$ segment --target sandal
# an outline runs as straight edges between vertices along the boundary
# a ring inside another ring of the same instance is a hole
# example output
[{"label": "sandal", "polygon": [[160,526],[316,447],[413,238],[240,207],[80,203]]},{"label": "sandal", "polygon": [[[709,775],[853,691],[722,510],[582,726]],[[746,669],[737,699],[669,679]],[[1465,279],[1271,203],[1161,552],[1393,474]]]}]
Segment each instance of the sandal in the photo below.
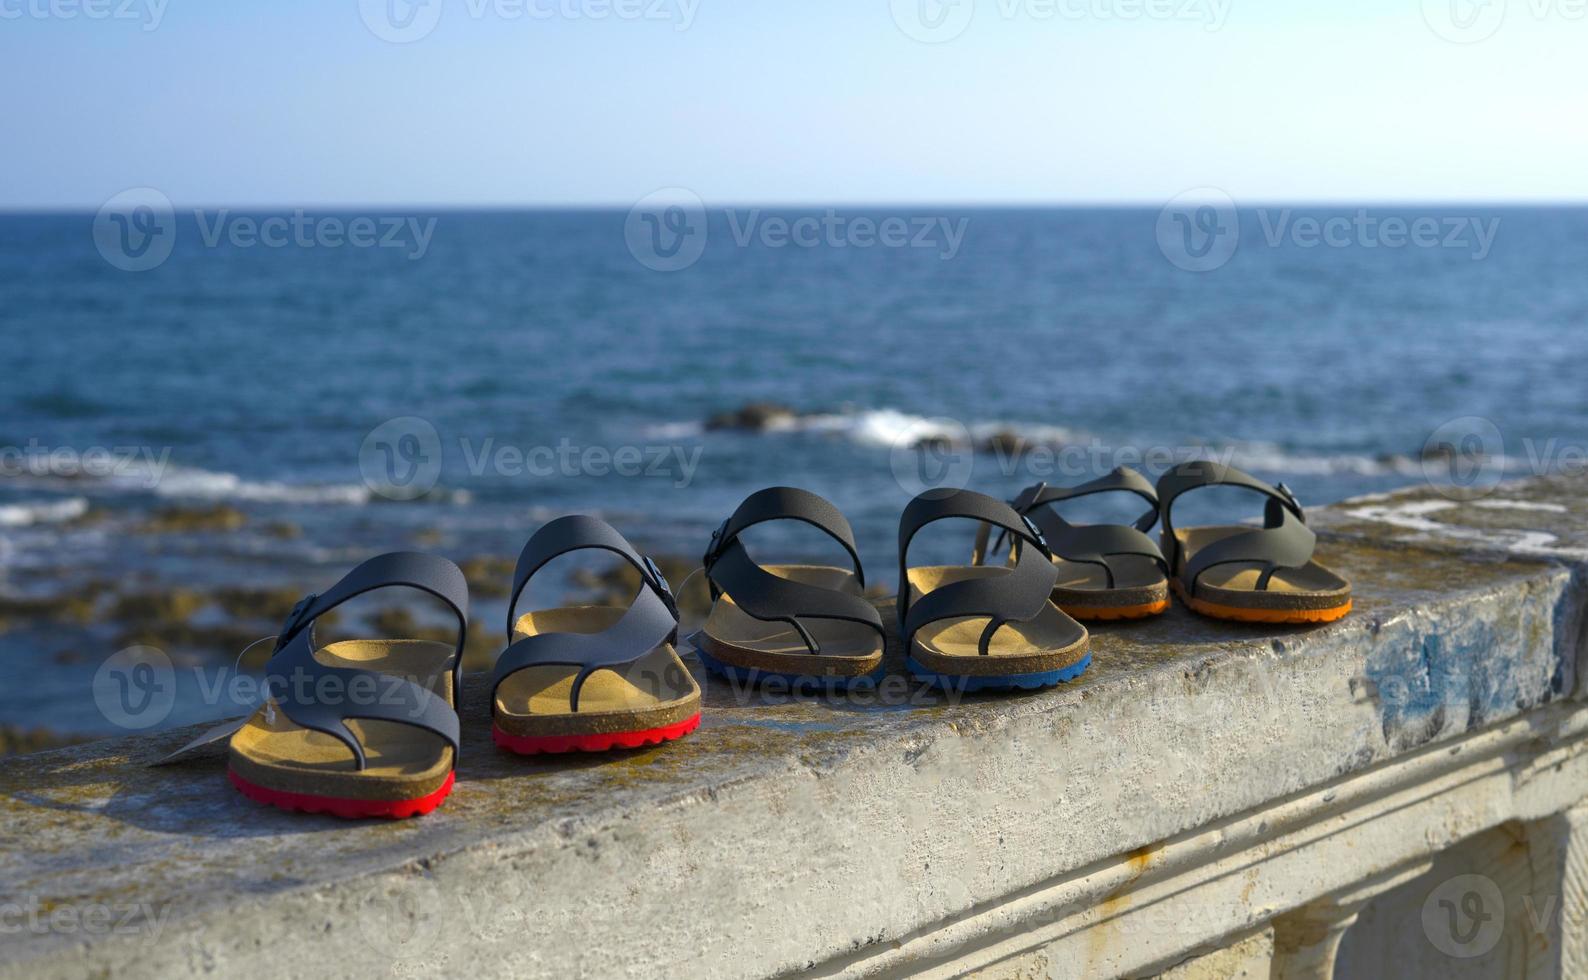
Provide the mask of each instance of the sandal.
[{"label": "sandal", "polygon": [[[1091,662],[1088,631],[1050,601],[1058,570],[1037,527],[1000,500],[974,492],[933,490],[915,497],[902,513],[899,535],[900,581],[899,614],[908,667],[915,676],[968,690],[1044,687],[1072,679],[1084,672]],[[965,518],[1000,527],[1012,536],[1010,566],[998,567],[988,565],[908,567],[908,549],[917,532],[930,523],[949,518]]]},{"label": "sandal", "polygon": [[[290,612],[266,669],[267,702],[230,737],[228,779],[247,797],[285,809],[329,813],[342,817],[405,817],[432,812],[451,791],[459,742],[459,722],[456,708],[467,623],[468,592],[464,575],[451,561],[422,553],[402,552],[378,556],[356,567],[326,593],[306,596]],[[313,637],[315,620],[348,600],[372,590],[397,586],[417,588],[444,600],[458,619],[457,645],[420,639],[345,640],[318,647]]]},{"label": "sandal", "polygon": [[[777,678],[793,683],[815,677],[839,685],[881,673],[885,641],[884,627],[876,607],[861,596],[866,582],[850,525],[836,507],[818,495],[791,487],[773,487],[751,494],[714,533],[703,561],[714,605],[695,642],[702,664],[718,675],[749,682]],[[853,568],[806,564],[760,565],[750,558],[738,536],[753,525],[776,520],[798,520],[822,530],[845,547]]]},{"label": "sandal", "polygon": [[[699,727],[701,690],[674,650],[679,614],[670,587],[654,561],[639,554],[621,534],[600,519],[570,515],[546,523],[529,540],[518,559],[508,611],[509,645],[497,659],[492,682],[493,739],[500,747],[522,754],[637,748],[678,738]],[[515,618],[517,604],[530,578],[550,561],[569,552],[586,549],[606,550],[625,558],[638,572],[642,583],[629,607],[567,606],[534,611]]]},{"label": "sandal", "polygon": [[[1283,483],[1271,486],[1227,465],[1209,461],[1192,461],[1172,467],[1157,481],[1162,541],[1173,571],[1172,588],[1194,612],[1227,620],[1272,623],[1320,623],[1340,619],[1352,609],[1350,582],[1312,558],[1316,540],[1294,495]],[[1171,521],[1172,504],[1184,492],[1212,485],[1231,485],[1266,495],[1263,529],[1240,525],[1206,526],[1175,529]]]},{"label": "sandal", "polygon": [[[1122,466],[1105,476],[1072,488],[1055,488],[1041,482],[1023,491],[1011,504],[1017,513],[1032,520],[1043,534],[1059,572],[1051,597],[1061,610],[1079,620],[1135,619],[1161,614],[1170,608],[1168,565],[1157,544],[1145,534],[1158,520],[1158,497],[1145,476]],[[1150,508],[1131,525],[1077,525],[1069,523],[1049,504],[1107,492],[1128,492],[1144,498]],[[982,524],[976,541],[977,564],[984,551],[990,525]],[[1002,533],[992,547],[997,551],[1004,537]]]}]

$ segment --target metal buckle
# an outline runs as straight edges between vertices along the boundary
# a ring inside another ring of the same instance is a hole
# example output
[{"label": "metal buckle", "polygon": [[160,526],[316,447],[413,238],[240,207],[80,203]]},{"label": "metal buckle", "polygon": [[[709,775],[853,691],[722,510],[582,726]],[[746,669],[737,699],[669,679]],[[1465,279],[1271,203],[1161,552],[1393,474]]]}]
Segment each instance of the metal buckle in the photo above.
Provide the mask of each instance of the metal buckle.
[{"label": "metal buckle", "polygon": [[1028,516],[1020,515],[1022,520],[1033,537],[1034,541],[1045,556],[1051,559],[1052,553],[1050,548],[1042,532]]},{"label": "metal buckle", "polygon": [[709,546],[703,557],[703,565],[709,568],[720,557],[731,518],[726,518],[712,533]]},{"label": "metal buckle", "polygon": [[296,603],[287,616],[278,639],[277,650],[299,632],[308,620],[306,615],[319,597],[318,593],[310,593]]},{"label": "metal buckle", "polygon": [[656,590],[675,619],[679,617],[679,612],[676,600],[669,583],[659,567],[650,556],[642,556],[642,562],[651,584]]},{"label": "metal buckle", "polygon": [[1305,513],[1303,508],[1299,501],[1287,485],[1283,482],[1278,482],[1275,488],[1291,506],[1293,510],[1300,520],[1305,524]]}]

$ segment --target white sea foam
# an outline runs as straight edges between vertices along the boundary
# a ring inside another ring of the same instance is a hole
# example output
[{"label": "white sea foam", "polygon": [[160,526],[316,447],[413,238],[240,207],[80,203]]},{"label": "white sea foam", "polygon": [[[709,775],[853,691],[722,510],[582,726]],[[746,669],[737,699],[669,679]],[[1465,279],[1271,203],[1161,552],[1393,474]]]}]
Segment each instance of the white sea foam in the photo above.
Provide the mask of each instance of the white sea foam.
[{"label": "white sea foam", "polygon": [[271,481],[249,481],[229,472],[214,472],[197,468],[169,466],[153,489],[157,496],[168,498],[241,501],[269,503],[324,504],[361,504],[369,501],[373,493],[364,484],[289,484]]},{"label": "white sea foam", "polygon": [[24,527],[42,524],[60,523],[78,518],[87,513],[90,504],[86,498],[74,497],[57,500],[15,503],[0,506],[0,527]]},{"label": "white sea foam", "polygon": [[[885,448],[938,440],[950,444],[983,443],[994,437],[1006,434],[1019,437],[1032,444],[1061,446],[1075,441],[1079,434],[1063,427],[998,421],[963,423],[952,418],[922,416],[890,408],[874,409],[847,408],[843,410],[772,419],[761,431],[771,433],[808,433],[833,436],[866,446]],[[654,425],[645,430],[650,438],[679,438],[698,437],[706,432],[706,426],[699,422],[679,421]]]},{"label": "white sea foam", "polygon": [[704,423],[697,421],[678,421],[657,424],[650,426],[645,430],[647,437],[655,439],[683,439],[697,437],[706,432]]},{"label": "white sea foam", "polygon": [[1419,459],[1403,454],[1372,455],[1348,453],[1329,454],[1296,452],[1268,443],[1237,443],[1222,452],[1239,468],[1267,473],[1314,476],[1344,475],[1365,476],[1393,475],[1413,477],[1422,475],[1422,464]]},{"label": "white sea foam", "polygon": [[[64,475],[36,472],[11,473],[4,475],[11,486],[50,490],[69,490],[78,494],[152,494],[160,498],[270,503],[321,504],[363,504],[371,499],[372,491],[364,484],[292,484],[273,481],[251,481],[232,473],[168,464],[152,467],[140,461],[130,461],[104,476]],[[447,499],[467,502],[455,494]]]},{"label": "white sea foam", "polygon": [[930,440],[961,441],[967,430],[950,420],[928,418],[890,409],[848,411],[801,416],[781,428],[833,435],[864,445],[885,448]]},{"label": "white sea foam", "polygon": [[[1062,426],[1005,421],[977,421],[964,423],[948,418],[933,418],[889,408],[851,409],[779,419],[761,431],[774,434],[809,433],[833,436],[864,446],[885,449],[936,442],[985,450],[1013,443],[1061,449],[1074,446],[1113,449],[1155,450],[1177,460],[1202,456],[1228,461],[1242,468],[1273,474],[1320,476],[1422,476],[1423,462],[1409,454],[1306,453],[1263,442],[1220,443],[1191,441],[1175,444],[1111,443],[1087,433]],[[686,438],[703,436],[707,428],[700,422],[670,422],[650,427],[647,434],[654,438]]]}]

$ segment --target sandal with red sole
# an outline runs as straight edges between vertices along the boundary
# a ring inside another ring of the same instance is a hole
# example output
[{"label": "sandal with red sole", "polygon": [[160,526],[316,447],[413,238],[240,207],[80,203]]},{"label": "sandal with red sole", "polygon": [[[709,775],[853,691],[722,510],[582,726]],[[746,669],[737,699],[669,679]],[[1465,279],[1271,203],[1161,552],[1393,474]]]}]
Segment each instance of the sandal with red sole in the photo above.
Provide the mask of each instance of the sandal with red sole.
[{"label": "sandal with red sole", "polygon": [[[422,553],[402,552],[378,556],[356,567],[326,593],[306,597],[291,611],[266,668],[267,702],[230,737],[228,780],[248,798],[284,809],[354,818],[401,818],[432,812],[451,792],[459,743],[459,723],[456,707],[467,621],[468,594],[464,574],[450,561]],[[441,598],[458,619],[457,645],[428,640],[346,640],[319,646],[314,639],[314,621],[345,602],[370,591],[391,587],[415,588]]]},{"label": "sandal with red sole", "polygon": [[[614,528],[591,516],[569,516],[550,521],[533,535],[518,559],[508,611],[510,643],[496,662],[492,686],[493,739],[500,747],[522,754],[598,751],[654,745],[683,736],[699,727],[701,690],[675,651],[679,612],[669,586],[656,564],[636,551]],[[638,571],[641,585],[628,608],[607,606],[564,606],[515,615],[519,599],[531,578],[547,563],[562,555],[585,549],[607,550],[622,557]]]}]

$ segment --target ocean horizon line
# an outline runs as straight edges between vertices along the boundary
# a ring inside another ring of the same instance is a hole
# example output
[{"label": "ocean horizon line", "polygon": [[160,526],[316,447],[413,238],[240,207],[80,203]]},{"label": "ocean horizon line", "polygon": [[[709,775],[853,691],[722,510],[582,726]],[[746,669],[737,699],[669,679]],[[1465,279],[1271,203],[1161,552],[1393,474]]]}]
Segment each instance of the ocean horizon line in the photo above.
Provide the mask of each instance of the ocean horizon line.
[{"label": "ocean horizon line", "polygon": [[[568,205],[525,203],[495,204],[402,203],[387,202],[221,203],[172,202],[176,211],[227,211],[276,214],[306,209],[326,214],[367,214],[376,212],[414,214],[568,214],[622,214],[631,210],[636,202],[574,204]],[[828,210],[925,211],[960,213],[993,212],[1152,212],[1162,210],[1167,202],[1118,201],[1114,202],[972,202],[844,201],[825,203],[802,202],[739,202],[705,203],[707,212],[753,209],[786,212],[820,212]],[[1588,198],[1580,200],[1511,200],[1385,199],[1259,200],[1235,202],[1238,209],[1313,209],[1320,210],[1385,209],[1395,208],[1538,211],[1588,209]],[[33,207],[0,205],[0,217],[93,217],[102,205],[72,205]]]}]

